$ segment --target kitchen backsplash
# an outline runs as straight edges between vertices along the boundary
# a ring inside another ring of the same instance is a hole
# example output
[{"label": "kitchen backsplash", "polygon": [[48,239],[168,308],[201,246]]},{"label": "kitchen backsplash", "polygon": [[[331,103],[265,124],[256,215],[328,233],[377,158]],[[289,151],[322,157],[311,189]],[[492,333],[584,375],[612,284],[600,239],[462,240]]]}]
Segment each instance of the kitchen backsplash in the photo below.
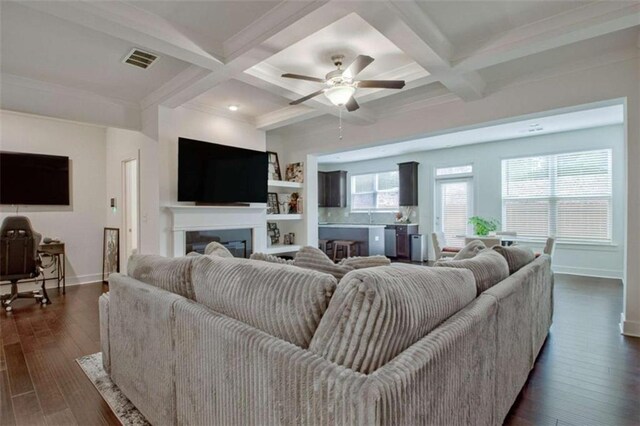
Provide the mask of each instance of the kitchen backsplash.
[{"label": "kitchen backsplash", "polygon": [[[371,212],[371,222],[368,213],[359,213],[350,212],[350,208],[319,208],[318,217],[319,223],[339,223],[362,224],[367,224],[371,223],[376,224],[389,224],[396,223],[396,212]],[[419,216],[417,207],[414,207],[410,219],[410,223],[418,223]]]}]

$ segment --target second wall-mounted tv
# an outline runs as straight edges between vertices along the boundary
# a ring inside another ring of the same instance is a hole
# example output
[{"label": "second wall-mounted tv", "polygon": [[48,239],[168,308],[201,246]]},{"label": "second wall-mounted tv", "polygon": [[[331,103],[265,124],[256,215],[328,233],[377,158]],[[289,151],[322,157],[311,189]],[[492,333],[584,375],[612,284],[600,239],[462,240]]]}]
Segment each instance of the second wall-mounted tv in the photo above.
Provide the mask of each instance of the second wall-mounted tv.
[{"label": "second wall-mounted tv", "polygon": [[7,205],[70,205],[70,181],[69,177],[70,165],[69,157],[29,153],[9,152],[0,152],[0,204]]},{"label": "second wall-mounted tv", "polygon": [[258,203],[265,203],[267,199],[267,185],[268,167],[267,152],[258,151],[183,138],[179,138],[178,161],[178,201],[187,201],[205,204]]}]

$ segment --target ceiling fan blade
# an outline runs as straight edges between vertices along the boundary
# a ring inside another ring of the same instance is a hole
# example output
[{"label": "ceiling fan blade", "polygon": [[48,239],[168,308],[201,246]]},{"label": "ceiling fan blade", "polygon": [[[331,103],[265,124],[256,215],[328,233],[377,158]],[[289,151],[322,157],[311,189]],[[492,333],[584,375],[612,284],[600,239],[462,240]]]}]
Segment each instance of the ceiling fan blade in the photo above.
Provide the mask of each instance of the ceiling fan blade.
[{"label": "ceiling fan blade", "polygon": [[321,89],[306,96],[296,100],[290,102],[290,105],[297,105],[310,99],[321,94],[325,91],[325,89]]},{"label": "ceiling fan blade", "polygon": [[363,80],[357,82],[357,87],[362,88],[376,88],[397,89],[402,89],[405,85],[405,81],[401,80]]},{"label": "ceiling fan blade", "polygon": [[374,58],[364,55],[359,55],[345,70],[342,74],[344,78],[352,79],[374,61]]},{"label": "ceiling fan blade", "polygon": [[318,78],[309,76],[294,74],[288,73],[284,73],[281,77],[294,79],[305,80],[314,82],[323,83],[326,81],[323,79]]},{"label": "ceiling fan blade", "polygon": [[359,105],[353,96],[349,99],[349,100],[345,105],[347,111],[352,112],[358,109],[359,109],[360,106]]}]

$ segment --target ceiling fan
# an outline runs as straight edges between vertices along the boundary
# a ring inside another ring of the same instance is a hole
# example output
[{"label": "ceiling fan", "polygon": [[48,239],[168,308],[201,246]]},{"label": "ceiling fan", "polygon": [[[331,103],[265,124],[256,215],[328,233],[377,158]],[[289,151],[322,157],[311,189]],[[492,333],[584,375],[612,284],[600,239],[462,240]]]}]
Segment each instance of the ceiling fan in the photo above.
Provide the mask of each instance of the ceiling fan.
[{"label": "ceiling fan", "polygon": [[360,107],[353,96],[357,88],[369,88],[402,89],[405,85],[404,80],[355,80],[355,77],[363,70],[374,61],[374,58],[364,55],[359,55],[349,66],[344,69],[342,68],[344,55],[336,55],[331,57],[337,69],[328,73],[324,79],[309,76],[287,73],[283,74],[281,77],[311,81],[324,84],[325,87],[315,92],[294,101],[290,102],[290,105],[297,105],[323,93],[335,106],[345,106],[347,111],[351,112],[356,110]]}]

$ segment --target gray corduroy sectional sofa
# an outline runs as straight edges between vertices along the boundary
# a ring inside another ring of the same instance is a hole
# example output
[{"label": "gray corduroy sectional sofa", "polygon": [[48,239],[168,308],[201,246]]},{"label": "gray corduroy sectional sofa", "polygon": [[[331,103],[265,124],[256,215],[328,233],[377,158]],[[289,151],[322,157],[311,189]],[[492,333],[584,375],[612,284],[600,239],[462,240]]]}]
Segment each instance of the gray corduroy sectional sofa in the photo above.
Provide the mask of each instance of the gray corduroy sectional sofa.
[{"label": "gray corduroy sectional sofa", "polygon": [[111,275],[109,293],[100,298],[101,335],[104,364],[113,381],[153,425],[273,425],[323,424],[490,425],[501,424],[526,380],[552,322],[552,276],[549,256],[542,255],[511,273],[504,257],[482,252],[464,266],[434,268],[401,264],[349,271],[340,281],[328,274],[293,266],[253,260],[201,256],[171,259],[141,256],[130,263],[128,275]]}]

